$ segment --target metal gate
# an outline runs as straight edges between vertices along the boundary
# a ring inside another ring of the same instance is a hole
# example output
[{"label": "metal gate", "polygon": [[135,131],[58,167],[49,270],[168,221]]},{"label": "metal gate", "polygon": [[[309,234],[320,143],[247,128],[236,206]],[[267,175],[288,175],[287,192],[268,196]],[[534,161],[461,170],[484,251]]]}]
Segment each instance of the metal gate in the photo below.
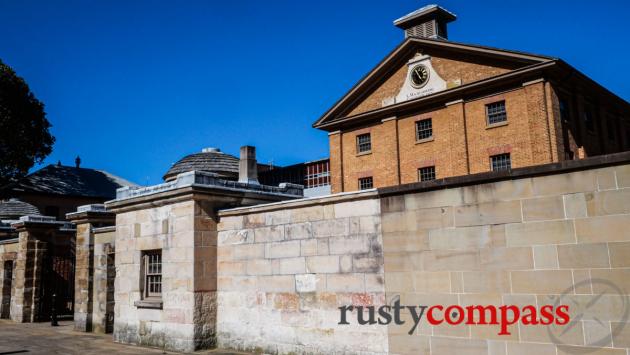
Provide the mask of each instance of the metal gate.
[{"label": "metal gate", "polygon": [[67,318],[72,318],[74,311],[74,278],[75,256],[73,250],[65,246],[56,246],[51,249],[48,249],[44,255],[42,271],[43,272],[40,303],[41,306],[39,314],[40,321],[45,321],[50,319],[51,311],[53,304],[53,296],[54,294],[55,309],[58,317]]}]

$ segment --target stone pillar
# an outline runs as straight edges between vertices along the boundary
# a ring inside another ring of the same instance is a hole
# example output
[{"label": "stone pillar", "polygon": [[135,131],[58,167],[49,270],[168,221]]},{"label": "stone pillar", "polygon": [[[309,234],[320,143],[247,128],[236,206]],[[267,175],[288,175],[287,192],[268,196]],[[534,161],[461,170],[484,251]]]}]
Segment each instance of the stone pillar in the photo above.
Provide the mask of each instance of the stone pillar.
[{"label": "stone pillar", "polygon": [[42,306],[40,302],[42,282],[43,260],[48,244],[42,240],[59,228],[60,223],[51,217],[29,216],[24,216],[16,223],[12,225],[18,233],[19,237],[16,263],[14,267],[14,284],[11,299],[11,319],[16,322],[34,322],[41,319]]},{"label": "stone pillar", "polygon": [[66,218],[76,224],[75,278],[74,329],[78,331],[88,332],[94,329],[104,332],[106,320],[99,316],[99,322],[104,324],[93,324],[94,299],[94,295],[98,293],[94,289],[94,269],[95,265],[94,244],[95,237],[93,231],[94,228],[114,225],[115,221],[115,214],[107,211],[103,205],[87,205],[83,206],[79,206],[77,212],[67,214]]}]

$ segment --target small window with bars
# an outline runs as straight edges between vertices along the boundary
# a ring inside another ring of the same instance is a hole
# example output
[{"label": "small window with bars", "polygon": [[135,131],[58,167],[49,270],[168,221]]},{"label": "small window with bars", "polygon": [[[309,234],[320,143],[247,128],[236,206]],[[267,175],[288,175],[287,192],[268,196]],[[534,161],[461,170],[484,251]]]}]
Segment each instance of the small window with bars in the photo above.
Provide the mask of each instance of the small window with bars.
[{"label": "small window with bars", "polygon": [[153,250],[143,252],[143,260],[144,283],[143,298],[160,298],[162,294],[162,255],[161,250]]},{"label": "small window with bars", "polygon": [[362,134],[357,136],[356,141],[357,139],[357,152],[360,153],[370,152],[371,150],[371,137],[370,133],[365,133],[367,134]]},{"label": "small window with bars", "polygon": [[373,178],[371,177],[366,177],[362,178],[359,178],[358,182],[359,186],[359,190],[362,190],[369,189],[373,188]]},{"label": "small window with bars", "polygon": [[498,101],[500,102],[491,103],[486,105],[487,125],[491,125],[507,121],[507,115],[505,101]]},{"label": "small window with bars", "polygon": [[490,157],[491,163],[491,167],[492,171],[496,171],[509,170],[511,169],[511,158],[509,153],[504,153],[506,154],[501,154],[495,155]]},{"label": "small window with bars", "polygon": [[424,119],[416,122],[416,140],[419,141],[428,139],[432,137],[433,135],[432,125],[432,121],[429,117],[429,119]]},{"label": "small window with bars", "polygon": [[418,169],[418,180],[422,182],[423,181],[429,181],[434,180],[436,179],[435,166],[431,166],[429,167],[425,167]]}]

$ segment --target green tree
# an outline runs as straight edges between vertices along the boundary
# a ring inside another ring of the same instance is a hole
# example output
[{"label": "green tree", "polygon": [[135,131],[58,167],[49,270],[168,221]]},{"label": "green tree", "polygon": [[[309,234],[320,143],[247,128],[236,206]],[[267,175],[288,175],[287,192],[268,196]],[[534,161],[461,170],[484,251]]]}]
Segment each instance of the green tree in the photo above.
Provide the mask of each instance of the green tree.
[{"label": "green tree", "polygon": [[0,187],[15,179],[25,176],[30,168],[36,163],[41,163],[45,157],[51,153],[55,139],[49,132],[50,124],[46,117],[43,104],[33,94],[24,80],[16,74],[14,70],[0,60]]}]

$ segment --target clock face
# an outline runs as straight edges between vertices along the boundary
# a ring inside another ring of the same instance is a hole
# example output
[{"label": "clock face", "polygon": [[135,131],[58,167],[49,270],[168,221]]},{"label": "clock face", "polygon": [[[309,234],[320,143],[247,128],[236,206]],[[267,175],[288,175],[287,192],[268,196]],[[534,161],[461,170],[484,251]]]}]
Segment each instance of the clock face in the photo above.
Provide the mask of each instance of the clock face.
[{"label": "clock face", "polygon": [[416,66],[412,68],[410,75],[411,83],[415,88],[420,88],[424,86],[428,82],[429,76],[429,72],[427,68],[423,65],[416,65]]}]

